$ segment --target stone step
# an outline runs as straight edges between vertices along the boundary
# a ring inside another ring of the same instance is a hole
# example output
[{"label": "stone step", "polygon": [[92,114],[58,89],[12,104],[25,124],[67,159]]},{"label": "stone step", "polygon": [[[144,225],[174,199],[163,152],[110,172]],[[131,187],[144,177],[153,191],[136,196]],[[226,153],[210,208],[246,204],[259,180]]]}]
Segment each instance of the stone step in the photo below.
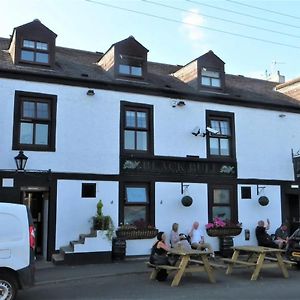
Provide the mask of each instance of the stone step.
[{"label": "stone step", "polygon": [[53,254],[52,256],[52,260],[53,264],[58,265],[63,265],[64,263],[64,255],[60,253],[56,254]]},{"label": "stone step", "polygon": [[66,246],[60,247],[60,251],[63,255],[67,253],[73,253],[74,251],[74,249],[72,245],[70,245]]},{"label": "stone step", "polygon": [[74,246],[80,244],[84,244],[84,241],[72,241],[71,240],[70,245],[74,250]]}]

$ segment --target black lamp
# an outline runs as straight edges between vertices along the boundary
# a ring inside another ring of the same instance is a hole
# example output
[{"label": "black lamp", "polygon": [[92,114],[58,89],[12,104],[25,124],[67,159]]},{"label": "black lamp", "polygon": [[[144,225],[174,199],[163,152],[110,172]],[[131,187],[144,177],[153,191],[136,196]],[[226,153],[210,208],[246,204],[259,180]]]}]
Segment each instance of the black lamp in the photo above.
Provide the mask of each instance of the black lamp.
[{"label": "black lamp", "polygon": [[95,91],[91,89],[90,88],[87,92],[87,95],[90,96],[94,96],[95,95]]},{"label": "black lamp", "polygon": [[24,171],[25,169],[25,168],[28,158],[23,152],[22,150],[18,152],[20,153],[15,157],[14,157],[18,172],[19,171]]}]

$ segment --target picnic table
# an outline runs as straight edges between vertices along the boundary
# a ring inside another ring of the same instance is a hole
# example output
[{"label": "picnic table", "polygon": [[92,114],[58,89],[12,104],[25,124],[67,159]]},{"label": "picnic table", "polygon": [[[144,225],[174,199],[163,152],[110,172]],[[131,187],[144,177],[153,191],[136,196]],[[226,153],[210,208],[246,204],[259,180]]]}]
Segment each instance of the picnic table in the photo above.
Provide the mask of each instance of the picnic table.
[{"label": "picnic table", "polygon": [[[253,274],[252,272],[251,280],[257,280],[261,270],[268,268],[277,268],[281,271],[284,278],[288,278],[288,273],[287,269],[285,265],[286,261],[284,261],[281,254],[285,251],[284,250],[259,246],[235,246],[233,248],[234,252],[231,258],[227,259],[223,257],[223,261],[228,263],[228,266],[226,272],[227,275],[232,274],[233,268],[238,266],[243,267],[253,267],[254,269]],[[248,255],[247,260],[241,258],[240,255],[241,252],[246,252]]]},{"label": "picnic table", "polygon": [[176,255],[180,257],[176,266],[160,265],[150,265],[154,268],[150,276],[150,280],[156,278],[157,272],[161,269],[165,269],[169,271],[174,271],[175,275],[172,281],[171,287],[178,286],[180,282],[183,275],[187,273],[198,272],[206,272],[209,280],[212,284],[216,282],[213,272],[212,267],[207,257],[211,254],[209,252],[197,250],[187,250],[189,251],[178,249],[172,249],[169,251],[169,255]]}]

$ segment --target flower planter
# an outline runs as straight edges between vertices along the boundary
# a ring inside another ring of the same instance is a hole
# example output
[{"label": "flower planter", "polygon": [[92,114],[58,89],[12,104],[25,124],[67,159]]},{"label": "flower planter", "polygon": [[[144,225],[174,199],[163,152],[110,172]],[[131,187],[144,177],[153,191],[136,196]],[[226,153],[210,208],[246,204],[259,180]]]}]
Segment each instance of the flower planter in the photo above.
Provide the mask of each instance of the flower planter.
[{"label": "flower planter", "polygon": [[240,234],[242,230],[242,228],[238,227],[222,227],[218,228],[212,228],[206,229],[207,233],[210,237],[219,237],[232,236],[236,236]]},{"label": "flower planter", "polygon": [[149,239],[153,238],[157,235],[158,231],[158,229],[154,229],[152,228],[150,229],[147,228],[143,229],[118,229],[116,232],[117,237],[119,238],[123,238],[128,240],[137,239]]}]

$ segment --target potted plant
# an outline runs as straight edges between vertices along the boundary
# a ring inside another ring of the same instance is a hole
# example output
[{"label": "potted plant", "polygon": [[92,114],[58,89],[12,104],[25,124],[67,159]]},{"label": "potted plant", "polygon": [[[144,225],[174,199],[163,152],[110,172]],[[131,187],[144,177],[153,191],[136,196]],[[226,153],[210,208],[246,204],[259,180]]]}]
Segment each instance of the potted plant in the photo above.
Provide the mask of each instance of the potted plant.
[{"label": "potted plant", "polygon": [[242,230],[242,223],[234,223],[228,220],[223,221],[220,217],[215,217],[212,222],[209,223],[205,225],[206,229],[208,235],[212,237],[219,237],[232,236],[236,236],[240,234]]},{"label": "potted plant", "polygon": [[109,240],[111,240],[114,234],[114,225],[112,220],[110,216],[107,215],[105,216],[102,211],[103,205],[101,198],[97,204],[97,211],[96,216],[93,217],[93,229],[96,230],[104,230],[106,231],[106,235]]}]

